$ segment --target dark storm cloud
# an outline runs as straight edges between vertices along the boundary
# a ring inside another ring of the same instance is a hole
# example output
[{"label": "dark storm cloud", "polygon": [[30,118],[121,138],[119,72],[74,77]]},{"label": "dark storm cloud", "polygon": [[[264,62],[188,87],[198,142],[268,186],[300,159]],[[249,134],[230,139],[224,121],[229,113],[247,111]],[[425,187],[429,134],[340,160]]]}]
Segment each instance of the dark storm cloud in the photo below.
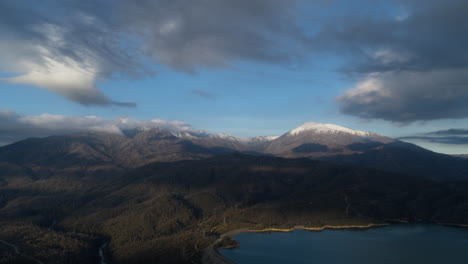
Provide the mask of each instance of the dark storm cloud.
[{"label": "dark storm cloud", "polygon": [[342,112],[364,118],[381,119],[403,124],[419,120],[428,120],[448,118],[463,118],[468,117],[468,49],[468,2],[463,0],[431,1],[410,0],[412,1],[394,1],[403,11],[377,17],[347,14],[346,18],[329,23],[313,38],[312,45],[317,49],[327,49],[344,54],[352,58],[351,63],[344,66],[342,71],[353,76],[361,76],[360,80],[354,88],[349,90],[339,98]]},{"label": "dark storm cloud", "polygon": [[114,102],[103,94],[95,85],[97,80],[118,77],[123,75],[135,77],[151,74],[147,67],[149,58],[156,64],[164,65],[180,71],[193,72],[202,67],[228,67],[237,60],[248,60],[272,63],[286,63],[295,58],[299,57],[300,49],[287,49],[286,42],[298,42],[302,37],[294,21],[293,11],[294,1],[270,0],[203,0],[197,1],[175,0],[144,0],[140,1],[122,0],[115,1],[105,0],[62,1],[46,0],[40,2],[29,0],[20,1],[12,0],[0,1],[0,55],[3,59],[0,63],[0,72],[19,74],[13,78],[4,79],[11,82],[31,84],[60,94],[72,101],[85,105],[115,105],[130,106],[134,104]]}]

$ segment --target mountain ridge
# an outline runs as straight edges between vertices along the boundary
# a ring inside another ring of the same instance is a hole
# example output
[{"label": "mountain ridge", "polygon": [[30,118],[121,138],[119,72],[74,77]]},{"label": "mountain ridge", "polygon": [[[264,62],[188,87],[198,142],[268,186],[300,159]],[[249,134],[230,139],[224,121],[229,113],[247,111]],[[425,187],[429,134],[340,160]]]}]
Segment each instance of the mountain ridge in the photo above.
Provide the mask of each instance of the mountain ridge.
[{"label": "mountain ridge", "polygon": [[26,175],[46,175],[58,170],[68,169],[76,173],[111,168],[117,171],[138,167],[153,162],[170,162],[182,160],[199,160],[222,154],[237,152],[254,155],[273,156],[287,158],[303,158],[327,160],[333,162],[367,168],[376,168],[381,170],[401,173],[410,172],[427,178],[456,179],[468,177],[468,162],[462,159],[432,152],[416,146],[374,133],[355,130],[328,124],[307,123],[278,137],[263,137],[241,138],[223,134],[209,134],[205,132],[182,131],[176,132],[163,128],[140,128],[125,131],[122,135],[100,132],[84,133],[23,140],[0,148],[0,161],[10,172],[13,166]]},{"label": "mountain ridge", "polygon": [[238,228],[262,229],[275,228],[288,228],[298,225],[317,228],[325,226],[366,225],[373,223],[385,223],[389,220],[416,221],[421,220],[461,224],[467,224],[468,187],[467,182],[439,182],[406,175],[351,167],[305,158],[291,159],[230,153],[199,160],[185,160],[173,162],[155,162],[107,177],[97,174],[87,178],[79,175],[52,175],[48,178],[39,178],[29,182],[9,181],[0,185],[0,239],[16,244],[36,258],[47,263],[62,263],[68,254],[69,263],[98,263],[98,249],[107,242],[112,263],[201,263],[202,252],[222,234]]},{"label": "mountain ridge", "polygon": [[422,220],[461,224],[467,224],[468,192],[468,161],[460,158],[434,153],[411,144],[374,134],[346,133],[340,129],[326,132],[307,129],[293,135],[286,133],[276,138],[255,138],[250,143],[228,136],[182,131],[178,134],[163,128],[129,130],[121,135],[100,132],[26,139],[0,148],[0,239],[16,244],[44,263],[62,263],[65,258],[71,263],[98,263],[98,251],[106,243],[112,263],[199,263],[204,249],[229,230],[245,227],[257,229],[270,228],[286,228],[297,225],[313,227],[353,225],[363,225],[395,219],[406,221]]}]

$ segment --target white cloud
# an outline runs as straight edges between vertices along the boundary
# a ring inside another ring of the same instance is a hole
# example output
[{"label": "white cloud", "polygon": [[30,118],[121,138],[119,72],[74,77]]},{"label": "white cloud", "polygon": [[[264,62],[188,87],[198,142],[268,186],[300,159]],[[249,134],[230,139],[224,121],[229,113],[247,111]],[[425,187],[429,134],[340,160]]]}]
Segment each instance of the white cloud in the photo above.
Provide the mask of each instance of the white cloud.
[{"label": "white cloud", "polygon": [[347,90],[343,95],[338,98],[339,101],[346,101],[351,99],[357,102],[367,104],[374,102],[377,98],[376,94],[380,97],[390,96],[390,93],[385,89],[384,84],[379,75],[380,74],[371,74],[356,84],[354,88]]},{"label": "white cloud", "polygon": [[[45,44],[30,44],[22,45],[23,49],[27,50],[34,55],[34,59],[20,54],[16,54],[17,58],[8,58],[9,66],[14,65],[14,68],[19,75],[2,80],[12,83],[26,84],[38,87],[60,94],[69,100],[84,105],[106,105],[135,106],[131,103],[124,103],[114,102],[100,91],[95,85],[96,82],[102,72],[100,63],[96,59],[92,58],[92,52],[86,49],[72,51],[76,54],[73,56],[57,56],[53,53],[58,49],[66,49],[66,37],[69,33],[67,28],[52,24],[33,25],[32,30],[37,33],[46,36]],[[6,53],[11,49],[6,47]]]},{"label": "white cloud", "polygon": [[148,129],[157,127],[167,129],[172,132],[176,133],[180,131],[194,131],[189,123],[178,121],[167,121],[159,119],[147,120],[137,120],[127,117],[121,117],[114,119],[108,119],[96,116],[71,116],[47,114],[35,115],[28,116],[19,114],[15,112],[3,109],[0,113],[0,141],[3,145],[9,143],[30,137],[41,137],[46,136],[85,132],[101,132],[122,135],[122,131],[129,129],[139,128]]},{"label": "white cloud", "polygon": [[371,55],[374,59],[378,60],[381,64],[386,65],[393,63],[403,63],[409,60],[410,60],[411,56],[402,52],[398,52],[394,50],[387,48],[382,48],[373,52]]},{"label": "white cloud", "polygon": [[12,83],[29,84],[61,94],[68,99],[85,105],[96,104],[111,104],[111,101],[98,90],[94,85],[96,80],[98,70],[95,68],[95,63],[88,61],[80,64],[70,58],[64,57],[59,61],[53,57],[50,51],[45,48],[40,46],[35,48],[37,54],[40,54],[40,61],[29,61],[25,59],[17,61],[22,67],[23,75],[3,79]]},{"label": "white cloud", "polygon": [[93,15],[76,10],[67,12],[67,16],[61,16],[59,20],[50,15],[60,4],[56,6],[51,2],[44,3],[45,6],[50,5],[50,13],[42,13],[41,9],[31,8],[25,2],[26,6],[6,1],[0,9],[0,16],[5,17],[0,23],[1,36],[0,34],[0,72],[13,77],[0,79],[7,82],[31,85],[59,94],[71,101],[84,105],[115,105],[133,107],[135,103],[122,103],[114,101],[102,93],[96,86],[96,80],[107,78],[114,73],[130,70],[134,65],[134,61],[118,47],[117,40],[113,38],[113,32],[99,19]]},{"label": "white cloud", "polygon": [[115,102],[102,93],[96,86],[96,82],[116,76],[138,77],[150,74],[154,65],[164,65],[180,71],[194,72],[200,68],[211,67],[228,67],[233,61],[245,60],[282,63],[288,63],[291,58],[298,55],[296,49],[287,49],[279,39],[286,39],[295,43],[301,41],[302,37],[291,14],[295,1],[269,0],[246,0],[170,1],[148,0],[137,1],[130,0],[116,1],[98,1],[94,4],[90,5],[77,1],[66,1],[44,0],[37,7],[37,1],[29,0],[1,0],[0,8],[0,73],[15,77],[4,80],[14,83],[33,85],[59,94],[71,101],[84,105],[102,105],[135,106],[135,104]]}]

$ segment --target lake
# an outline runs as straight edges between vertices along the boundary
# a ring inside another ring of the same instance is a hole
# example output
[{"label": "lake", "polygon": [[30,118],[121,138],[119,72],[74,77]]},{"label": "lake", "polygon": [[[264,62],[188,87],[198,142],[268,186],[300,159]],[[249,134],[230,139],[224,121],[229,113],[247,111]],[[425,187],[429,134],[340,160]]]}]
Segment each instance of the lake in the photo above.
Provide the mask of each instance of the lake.
[{"label": "lake", "polygon": [[314,232],[302,230],[297,230],[293,232],[241,233],[233,237],[240,242],[241,246],[233,249],[221,249],[219,253],[238,264],[302,264],[306,263],[317,264],[406,264],[468,264],[468,229],[427,224],[399,224],[390,226],[361,230],[326,230],[319,232]]}]

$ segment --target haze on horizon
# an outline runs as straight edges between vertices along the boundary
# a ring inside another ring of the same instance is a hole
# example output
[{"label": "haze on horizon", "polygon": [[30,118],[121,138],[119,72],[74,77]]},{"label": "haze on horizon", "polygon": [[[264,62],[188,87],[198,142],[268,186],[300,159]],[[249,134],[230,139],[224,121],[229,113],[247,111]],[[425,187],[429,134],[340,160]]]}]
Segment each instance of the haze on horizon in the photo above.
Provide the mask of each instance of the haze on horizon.
[{"label": "haze on horizon", "polygon": [[27,137],[96,129],[104,131],[147,125],[173,126],[183,129],[192,128],[241,136],[279,135],[309,121],[335,124],[404,139],[435,151],[447,153],[468,153],[468,50],[468,2],[461,0],[354,1],[334,0],[301,1],[259,0],[152,1],[110,0],[59,1],[5,0],[0,2],[0,146]]}]

